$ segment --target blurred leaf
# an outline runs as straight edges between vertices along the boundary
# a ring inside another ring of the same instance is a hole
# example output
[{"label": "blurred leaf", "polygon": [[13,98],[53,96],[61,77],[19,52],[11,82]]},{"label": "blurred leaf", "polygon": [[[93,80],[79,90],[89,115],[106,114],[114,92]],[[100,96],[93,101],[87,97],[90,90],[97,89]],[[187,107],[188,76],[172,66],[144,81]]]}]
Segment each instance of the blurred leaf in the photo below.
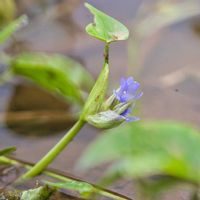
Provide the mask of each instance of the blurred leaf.
[{"label": "blurred leaf", "polygon": [[2,150],[0,150],[0,156],[1,156],[12,153],[14,151],[16,151],[16,147],[8,147]]},{"label": "blurred leaf", "polygon": [[[157,0],[155,1],[145,1],[141,5],[134,19],[134,22],[132,28],[132,33],[130,39],[128,43],[128,49],[130,62],[129,66],[134,66],[134,74],[140,74],[142,65],[141,66],[141,61],[143,64],[145,59],[143,53],[141,53],[143,47],[146,53],[150,52],[153,45],[159,38],[163,36],[162,32],[159,36],[156,36],[154,42],[150,45],[146,43],[146,40],[154,34],[163,29],[174,24],[179,23],[185,20],[189,20],[189,19],[200,15],[200,7],[199,0],[179,0],[175,1],[167,0]],[[133,74],[133,68],[130,68],[129,74]],[[139,60],[141,56],[142,55],[143,61]]]},{"label": "blurred leaf", "polygon": [[91,5],[87,3],[85,3],[85,5],[90,11],[94,16],[94,23],[89,24],[86,28],[86,32],[90,35],[105,42],[109,43],[115,41],[128,39],[129,33],[128,29],[121,23],[118,21],[102,12]]},{"label": "blurred leaf", "polygon": [[94,194],[100,197],[106,197],[106,199],[124,200],[125,200],[129,199],[124,196],[116,194],[118,193],[113,193],[108,190],[105,190],[101,188],[95,186],[86,182],[84,182],[76,180],[68,180],[64,182],[53,183],[53,182],[44,181],[45,183],[46,184],[57,189],[65,189],[73,191],[75,191],[79,192],[80,196],[85,199],[95,199],[97,198],[92,198]]},{"label": "blurred leaf", "polygon": [[41,187],[34,189],[27,190],[23,192],[21,197],[20,200],[45,200],[49,199],[49,197],[52,193],[54,191],[47,186],[42,186],[44,187]]},{"label": "blurred leaf", "polygon": [[19,18],[12,22],[0,31],[0,44],[4,42],[16,31],[23,26],[27,24],[28,20],[27,16],[24,15],[20,17]]},{"label": "blurred leaf", "polygon": [[109,67],[108,64],[105,64],[95,84],[92,89],[86,102],[82,113],[82,118],[84,118],[84,119],[89,115],[90,115],[94,114],[98,112],[103,102],[106,92],[108,84]]},{"label": "blurred leaf", "polygon": [[124,177],[133,178],[138,178],[158,174],[164,174],[197,183],[200,183],[200,132],[188,126],[179,123],[154,121],[156,122],[144,122],[134,123],[123,126],[108,131],[90,146],[81,160],[79,164],[82,169],[87,169],[106,162],[115,161],[115,162],[110,168],[108,172],[109,176],[115,174],[119,174]]},{"label": "blurred leaf", "polygon": [[95,188],[91,185],[85,182],[75,181],[69,181],[67,182],[61,182],[57,183],[49,182],[44,182],[48,185],[56,188],[62,189],[66,189],[78,191],[82,195],[91,193],[94,189]]},{"label": "blurred leaf", "polygon": [[2,0],[4,1],[0,1],[0,26],[7,24],[9,22],[14,19],[15,14],[16,10],[16,8],[15,1],[13,0]]},{"label": "blurred leaf", "polygon": [[137,37],[146,37],[156,32],[162,28],[166,27],[175,23],[177,23],[195,16],[198,16],[200,13],[200,5],[198,0],[192,0],[190,1],[184,0],[172,2],[169,0],[165,1],[158,1],[153,4],[151,3],[148,5],[141,7],[137,15],[136,22],[134,29],[137,35]]},{"label": "blurred leaf", "polygon": [[93,79],[89,73],[78,63],[71,59],[70,58],[55,54],[51,55],[48,55],[44,53],[25,53],[16,57],[12,60],[11,65],[12,70],[15,75],[20,75],[32,80],[32,81],[36,83],[40,86],[50,91],[60,95],[66,98],[71,101],[78,103],[83,103],[83,100],[81,92],[85,89],[89,90],[93,83]]}]

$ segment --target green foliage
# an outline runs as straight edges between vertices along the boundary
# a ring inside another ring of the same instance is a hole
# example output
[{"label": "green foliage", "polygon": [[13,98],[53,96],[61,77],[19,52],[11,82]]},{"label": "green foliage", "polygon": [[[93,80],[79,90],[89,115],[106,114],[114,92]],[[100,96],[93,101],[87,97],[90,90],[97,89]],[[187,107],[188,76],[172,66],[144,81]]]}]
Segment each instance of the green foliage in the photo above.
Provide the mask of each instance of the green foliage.
[{"label": "green foliage", "polygon": [[47,186],[42,186],[44,187],[41,187],[34,189],[27,190],[23,192],[20,200],[47,200],[50,195],[52,194],[53,190]]},{"label": "green foliage", "polygon": [[0,44],[1,44],[7,40],[13,33],[23,26],[27,24],[28,20],[27,16],[24,15],[20,17],[19,18],[12,22],[1,30],[0,33]]},{"label": "green foliage", "polygon": [[[76,180],[68,179],[69,180],[65,180],[62,182],[55,183],[46,181],[43,182],[51,187],[58,189],[65,189],[73,191],[77,191],[80,195],[82,198],[87,199],[92,199],[93,195],[96,195],[100,197],[105,197],[110,199],[121,200],[127,200],[127,198],[120,195],[120,196],[107,190],[102,189],[86,182],[84,182]],[[95,197],[94,199],[96,199]]]},{"label": "green foliage", "polygon": [[7,147],[7,148],[0,150],[0,156],[6,155],[11,153],[15,151],[16,151],[16,147]]},{"label": "green foliage", "polygon": [[107,173],[108,176],[114,177],[115,175],[131,178],[141,178],[157,174],[162,174],[186,180],[195,183],[200,183],[200,134],[197,130],[179,123],[162,122],[156,121],[158,122],[141,122],[127,125],[107,131],[107,132],[91,145],[82,158],[79,164],[83,169],[87,169],[109,161],[116,161],[111,166]]},{"label": "green foliage", "polygon": [[48,55],[44,53],[24,53],[12,59],[11,64],[11,69],[14,74],[22,76],[32,80],[35,83],[51,92],[53,92],[73,102],[79,103],[83,103],[82,90],[86,90],[90,89],[93,83],[93,79],[89,73],[78,63],[71,59],[67,57],[55,54],[51,55]]},{"label": "green foliage", "polygon": [[86,102],[83,110],[82,115],[81,117],[84,119],[89,115],[96,114],[99,110],[101,106],[105,96],[107,88],[108,82],[109,68],[108,64],[105,64],[94,86],[92,89]]},{"label": "green foliage", "polygon": [[60,189],[65,189],[77,191],[81,194],[82,197],[85,196],[89,195],[94,189],[95,188],[91,185],[85,182],[75,181],[75,180],[73,181],[69,180],[71,181],[63,182],[54,183],[52,182],[46,182],[46,184],[52,187],[54,187]]},{"label": "green foliage", "polygon": [[87,3],[85,3],[85,5],[94,16],[94,23],[89,24],[86,28],[86,32],[90,35],[105,42],[109,43],[115,41],[121,40],[125,40],[128,38],[129,34],[129,32],[127,28],[122,24],[118,21],[102,12],[91,5]]}]

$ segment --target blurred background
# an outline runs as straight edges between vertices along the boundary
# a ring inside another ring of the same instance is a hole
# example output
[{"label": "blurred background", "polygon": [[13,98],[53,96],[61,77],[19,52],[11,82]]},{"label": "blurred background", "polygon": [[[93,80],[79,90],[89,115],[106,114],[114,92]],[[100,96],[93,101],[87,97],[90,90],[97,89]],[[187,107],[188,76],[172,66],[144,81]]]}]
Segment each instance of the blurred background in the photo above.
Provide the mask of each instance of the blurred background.
[{"label": "blurred background", "polygon": [[[123,76],[131,75],[141,82],[144,95],[138,108],[141,119],[162,119],[182,121],[200,128],[200,91],[200,2],[196,0],[125,0],[121,1],[111,0],[87,0],[91,4],[122,22],[130,29],[130,40],[111,44],[110,53],[110,64],[111,72],[109,89],[111,93],[114,87],[118,87],[119,79]],[[2,52],[13,56],[23,52],[35,52],[58,53],[69,57],[81,64],[95,79],[98,75],[103,62],[103,43],[87,35],[84,28],[93,18],[83,5],[85,1],[77,0],[2,0],[0,4],[0,26],[2,27],[23,14],[27,15],[29,19],[28,25],[21,28],[6,42],[0,47]],[[55,96],[35,84],[31,81],[20,77],[14,77],[0,86],[0,147],[13,146],[17,147],[16,157],[31,162],[36,162],[58,141],[75,120],[71,115],[71,105],[66,103],[63,99]],[[89,181],[96,182],[101,175],[103,168],[99,167],[87,173],[82,174],[74,171],[74,165],[87,145],[92,142],[100,132],[90,126],[86,126],[67,149],[53,162],[52,167],[77,176]],[[132,185],[125,181],[121,181],[112,186],[114,190],[128,196],[133,196]],[[1,59],[1,71],[3,72],[8,65]]]}]

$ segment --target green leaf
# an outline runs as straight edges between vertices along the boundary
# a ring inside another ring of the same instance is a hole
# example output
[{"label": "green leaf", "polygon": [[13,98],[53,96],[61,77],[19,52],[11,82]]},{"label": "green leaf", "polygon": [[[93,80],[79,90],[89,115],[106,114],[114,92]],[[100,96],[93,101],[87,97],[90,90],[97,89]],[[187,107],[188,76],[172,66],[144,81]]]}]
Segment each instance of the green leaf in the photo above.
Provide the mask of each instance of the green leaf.
[{"label": "green leaf", "polygon": [[94,82],[90,74],[78,63],[71,59],[67,57],[55,54],[50,55],[43,53],[24,53],[14,58],[11,62],[11,68],[14,74],[17,75],[23,76],[31,80],[40,86],[49,91],[59,95],[73,102],[78,103],[83,103],[82,92],[84,90],[89,90]]},{"label": "green leaf", "polygon": [[54,190],[50,188],[47,186],[42,186],[44,187],[39,187],[35,189],[33,189],[27,190],[23,192],[20,200],[47,200]]},{"label": "green leaf", "polygon": [[12,22],[0,31],[0,44],[1,44],[7,40],[13,33],[23,26],[27,24],[28,20],[27,16],[25,15],[24,15],[20,17],[19,18]]},{"label": "green leaf", "polygon": [[200,132],[188,126],[178,123],[154,121],[156,122],[144,122],[134,123],[116,128],[106,132],[95,142],[91,145],[82,158],[79,164],[83,169],[88,169],[93,166],[93,167],[106,162],[115,161],[108,171],[109,176],[116,173],[129,178],[137,178],[149,176],[155,174],[163,174],[198,183],[200,182]]},{"label": "green leaf", "polygon": [[14,151],[16,151],[16,147],[8,147],[2,150],[0,150],[0,156],[1,156],[12,153]]},{"label": "green leaf", "polygon": [[90,35],[96,38],[108,43],[120,40],[124,40],[128,39],[129,33],[128,29],[121,23],[115,19],[109,16],[97,9],[91,5],[87,3],[85,3],[85,5],[94,16],[94,23],[89,24],[86,28],[86,32]]},{"label": "green leaf", "polygon": [[69,181],[67,182],[60,182],[56,183],[50,182],[44,182],[48,185],[59,189],[66,189],[78,191],[81,194],[91,193],[94,189],[95,188],[91,185],[85,182],[77,181]]},{"label": "green leaf", "polygon": [[81,117],[81,118],[86,120],[87,116],[95,114],[99,111],[101,107],[104,100],[104,99],[106,92],[108,84],[109,67],[108,64],[105,64],[94,86],[91,91],[83,109],[83,111]]}]

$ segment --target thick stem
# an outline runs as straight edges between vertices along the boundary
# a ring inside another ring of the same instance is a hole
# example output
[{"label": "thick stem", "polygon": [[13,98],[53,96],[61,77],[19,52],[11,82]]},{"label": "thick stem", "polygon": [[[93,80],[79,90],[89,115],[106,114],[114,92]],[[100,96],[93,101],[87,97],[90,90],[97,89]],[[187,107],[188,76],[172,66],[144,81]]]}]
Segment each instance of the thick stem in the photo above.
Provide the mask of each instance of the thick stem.
[{"label": "thick stem", "polygon": [[29,179],[33,177],[38,175],[39,174],[55,159],[58,155],[71,141],[78,133],[81,128],[82,128],[85,123],[84,121],[80,120],[79,121],[74,124],[74,125],[64,137],[48,152],[37,164],[23,175],[20,177],[18,181],[23,181],[21,180]]}]

